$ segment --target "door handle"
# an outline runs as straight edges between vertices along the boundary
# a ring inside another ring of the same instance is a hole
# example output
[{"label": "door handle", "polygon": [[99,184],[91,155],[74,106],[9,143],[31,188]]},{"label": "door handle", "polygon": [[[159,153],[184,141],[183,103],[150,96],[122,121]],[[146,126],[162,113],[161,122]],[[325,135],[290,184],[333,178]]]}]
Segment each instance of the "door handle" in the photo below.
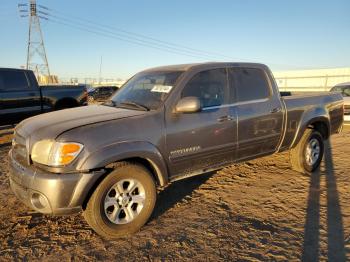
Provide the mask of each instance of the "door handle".
[{"label": "door handle", "polygon": [[231,121],[235,119],[231,116],[229,115],[225,116],[223,116],[218,118],[217,121],[220,122]]},{"label": "door handle", "polygon": [[279,107],[273,109],[269,112],[272,113],[277,113],[282,111],[283,110]]}]

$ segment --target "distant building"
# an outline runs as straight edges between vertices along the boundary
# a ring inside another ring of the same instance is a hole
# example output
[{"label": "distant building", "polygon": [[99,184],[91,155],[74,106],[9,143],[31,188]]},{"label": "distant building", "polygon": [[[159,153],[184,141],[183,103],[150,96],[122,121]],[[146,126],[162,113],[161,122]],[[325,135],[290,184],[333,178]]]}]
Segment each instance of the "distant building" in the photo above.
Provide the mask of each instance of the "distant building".
[{"label": "distant building", "polygon": [[273,73],[280,90],[283,91],[301,92],[324,91],[328,91],[337,84],[345,82],[350,82],[350,68],[335,68],[331,69],[319,69],[305,70],[283,71]]},{"label": "distant building", "polygon": [[89,83],[90,85],[94,87],[99,86],[115,86],[120,87],[127,81],[123,80],[118,80],[120,79],[115,80],[109,79],[111,80],[98,81]]},{"label": "distant building", "polygon": [[119,87],[123,85],[126,81],[127,80],[117,79],[106,79],[86,78],[70,78],[64,79],[66,78],[60,78],[59,81],[62,84],[72,84],[76,85],[80,83],[80,84],[84,84],[88,86],[94,87],[99,86],[115,86]]},{"label": "distant building", "polygon": [[58,81],[58,76],[54,75],[46,76],[48,75],[38,75],[37,78],[39,84],[42,85],[56,84],[60,81]]}]

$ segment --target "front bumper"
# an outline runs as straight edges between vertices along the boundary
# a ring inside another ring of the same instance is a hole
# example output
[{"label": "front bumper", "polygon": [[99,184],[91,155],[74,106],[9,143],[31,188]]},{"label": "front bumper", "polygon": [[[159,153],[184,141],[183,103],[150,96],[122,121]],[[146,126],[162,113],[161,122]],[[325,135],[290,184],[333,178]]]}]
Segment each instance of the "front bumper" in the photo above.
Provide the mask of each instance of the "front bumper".
[{"label": "front bumper", "polygon": [[25,204],[31,208],[36,210],[41,213],[63,215],[76,213],[80,211],[84,202],[90,191],[96,182],[104,173],[103,171],[99,171],[90,173],[56,174],[42,171],[31,166],[25,167],[17,162],[12,156],[11,151],[9,152],[9,167],[10,173],[9,175],[11,188],[17,197]]}]

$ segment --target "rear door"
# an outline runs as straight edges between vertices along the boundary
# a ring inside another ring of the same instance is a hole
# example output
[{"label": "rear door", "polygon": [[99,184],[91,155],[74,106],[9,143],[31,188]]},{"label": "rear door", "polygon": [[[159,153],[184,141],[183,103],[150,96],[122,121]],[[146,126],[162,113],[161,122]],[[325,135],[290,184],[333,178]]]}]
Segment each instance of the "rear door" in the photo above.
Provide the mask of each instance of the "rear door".
[{"label": "rear door", "polygon": [[202,71],[193,76],[183,88],[180,99],[186,97],[193,96],[198,97],[201,102],[202,109],[200,112],[183,114],[170,113],[166,115],[166,141],[169,168],[172,176],[187,174],[203,169],[221,165],[221,164],[233,161],[235,157],[236,143],[237,133],[235,112],[231,112],[227,106],[229,97],[227,69],[221,68]]},{"label": "rear door", "polygon": [[237,68],[230,69],[230,79],[231,87],[234,91],[232,99],[235,103],[238,117],[238,146],[237,159],[241,160],[254,157],[260,155],[268,154],[275,151],[279,144],[282,133],[283,115],[281,102],[278,95],[273,93],[273,89],[270,80],[267,75],[262,69],[256,68]]},{"label": "rear door", "polygon": [[41,101],[40,90],[35,86],[31,86],[28,78],[25,71],[19,70],[8,70],[4,69],[0,71],[0,118],[1,122],[6,123],[14,122],[19,121],[27,117],[32,116],[41,112]]}]

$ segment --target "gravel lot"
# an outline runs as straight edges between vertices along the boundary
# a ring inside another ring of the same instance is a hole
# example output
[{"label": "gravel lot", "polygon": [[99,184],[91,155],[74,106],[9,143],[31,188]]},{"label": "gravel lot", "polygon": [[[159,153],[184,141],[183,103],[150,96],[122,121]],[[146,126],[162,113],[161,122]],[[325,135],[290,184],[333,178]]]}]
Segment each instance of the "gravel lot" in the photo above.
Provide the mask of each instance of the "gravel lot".
[{"label": "gravel lot", "polygon": [[344,261],[350,258],[350,165],[348,157],[350,156],[350,127],[341,134],[332,137],[328,144],[321,170],[309,177],[290,170],[288,153],[272,156],[226,168],[216,173],[207,174],[174,183],[160,193],[156,209],[151,220],[140,232],[131,237],[113,241],[104,240],[94,233],[85,222],[80,214],[68,217],[59,217],[45,216],[30,210],[18,201],[9,188],[7,162],[10,135],[4,130],[0,130],[0,156],[2,160],[0,167],[0,260],[48,260],[53,261],[108,260],[120,261],[127,260],[190,260],[211,261],[240,259],[252,261],[267,260]]}]

